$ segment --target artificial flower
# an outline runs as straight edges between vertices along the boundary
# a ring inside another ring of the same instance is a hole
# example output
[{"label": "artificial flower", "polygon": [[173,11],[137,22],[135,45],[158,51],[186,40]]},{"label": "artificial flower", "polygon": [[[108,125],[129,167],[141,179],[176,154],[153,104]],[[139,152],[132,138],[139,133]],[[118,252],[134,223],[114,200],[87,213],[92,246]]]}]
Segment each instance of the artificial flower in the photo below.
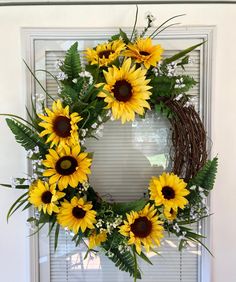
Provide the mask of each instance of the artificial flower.
[{"label": "artificial flower", "polygon": [[77,234],[80,228],[83,233],[87,228],[92,229],[93,229],[96,222],[96,211],[92,210],[93,206],[90,202],[84,202],[86,201],[82,198],[73,197],[71,201],[70,202],[66,200],[62,202],[61,207],[57,216],[57,220],[60,225],[71,230],[76,234]]},{"label": "artificial flower", "polygon": [[[126,59],[122,65],[119,69],[115,66],[108,68],[108,71],[104,71],[104,75],[106,82],[104,85],[103,89],[99,92],[98,96],[104,98],[104,100],[107,104],[106,109],[111,109],[114,119],[121,119],[122,123],[124,123],[127,121],[133,121],[135,118],[135,113],[142,115],[144,114],[145,108],[150,109],[150,105],[147,101],[150,97],[151,93],[149,90],[152,88],[148,84],[150,80],[145,77],[147,71],[141,68],[136,69],[135,65],[131,66],[131,59]],[[102,84],[97,85],[101,86]]]},{"label": "artificial flower", "polygon": [[139,255],[142,249],[142,244],[148,253],[151,247],[160,245],[160,241],[163,236],[163,231],[164,229],[162,225],[162,221],[158,220],[157,210],[155,209],[154,205],[147,204],[142,210],[138,212],[132,211],[126,215],[128,219],[124,221],[124,225],[121,226],[119,232],[124,236],[129,238],[128,243],[130,245],[135,245],[136,250]]},{"label": "artificial flower", "polygon": [[80,182],[81,183],[86,182],[88,178],[87,175],[91,173],[90,168],[92,161],[91,159],[87,157],[89,153],[80,152],[80,145],[78,144],[71,147],[65,145],[63,148],[49,149],[49,154],[46,155],[46,160],[43,160],[43,165],[48,168],[43,172],[43,176],[49,177],[49,183],[52,184],[57,183],[60,190],[67,188],[69,184],[71,187],[76,188]]}]

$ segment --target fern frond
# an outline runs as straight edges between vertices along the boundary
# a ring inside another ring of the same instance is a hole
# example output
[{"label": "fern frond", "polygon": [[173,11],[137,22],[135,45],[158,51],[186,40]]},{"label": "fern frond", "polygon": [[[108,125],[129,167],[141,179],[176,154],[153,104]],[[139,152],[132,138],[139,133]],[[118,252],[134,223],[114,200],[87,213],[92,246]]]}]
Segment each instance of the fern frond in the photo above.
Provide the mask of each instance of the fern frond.
[{"label": "fern frond", "polygon": [[113,254],[113,256],[112,257],[108,256],[109,259],[114,262],[116,267],[117,267],[122,271],[128,272],[131,275],[129,276],[135,277],[135,273],[137,279],[141,279],[141,274],[139,270],[137,269],[135,269],[135,261],[133,255],[132,256],[131,252],[127,251],[126,252],[121,254],[119,250],[114,248],[109,249],[109,252]]},{"label": "fern frond", "polygon": [[218,161],[218,157],[216,157],[212,160],[208,160],[206,163],[193,179],[189,182],[189,186],[195,185],[203,188],[207,190],[211,190],[213,188],[217,171]]},{"label": "fern frond", "polygon": [[77,42],[73,44],[67,52],[65,58],[63,66],[61,66],[61,70],[68,76],[68,79],[73,80],[73,79],[78,77],[78,75],[82,70],[80,56],[77,50],[78,48],[78,42]]},{"label": "fern frond", "polygon": [[42,140],[35,131],[34,131],[29,127],[19,121],[12,119],[6,118],[6,121],[8,126],[15,136],[16,141],[20,144],[26,149],[24,150],[32,150],[37,146],[38,146],[41,153],[45,153],[46,149],[44,142]]}]

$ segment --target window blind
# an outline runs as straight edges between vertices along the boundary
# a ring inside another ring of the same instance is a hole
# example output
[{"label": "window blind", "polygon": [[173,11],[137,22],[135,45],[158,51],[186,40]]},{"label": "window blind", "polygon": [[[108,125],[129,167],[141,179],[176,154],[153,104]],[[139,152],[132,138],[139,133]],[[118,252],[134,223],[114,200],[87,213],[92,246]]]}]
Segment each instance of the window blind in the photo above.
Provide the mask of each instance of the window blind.
[{"label": "window blind", "polygon": [[[103,136],[96,140],[86,140],[87,151],[94,153],[90,182],[96,191],[102,196],[111,201],[129,201],[142,197],[147,189],[150,178],[154,175],[158,175],[163,171],[170,169],[169,156],[169,150],[171,145],[169,125],[167,120],[159,115],[150,112],[145,120],[137,118],[134,122],[129,122],[122,126],[120,121],[109,121],[104,125]],[[82,260],[86,252],[85,244],[75,247],[68,232],[61,230],[58,243],[58,249],[54,253],[54,236],[50,236],[50,282],[88,282],[92,281],[103,282],[126,282],[133,281],[129,275],[118,270],[108,258],[101,254],[94,257],[89,256],[86,260]],[[198,265],[200,252],[199,247],[191,243],[183,253],[178,252],[178,238],[166,235],[161,247],[157,250],[160,255],[153,253],[148,254],[154,265],[150,266],[144,262],[140,261],[140,267],[143,272],[143,282],[198,282]],[[200,51],[193,51],[191,54],[191,64],[186,66],[186,72],[199,82],[200,78]],[[65,51],[47,51],[45,57],[46,69],[56,76],[58,71],[55,69],[56,59],[63,59]],[[46,88],[49,94],[54,95],[57,93],[57,84],[47,73],[46,80]],[[196,108],[199,109],[199,84],[197,84],[189,93]],[[166,50],[164,56],[170,56],[179,50]],[[48,107],[52,102],[48,100]],[[181,68],[177,71],[181,74]]]}]

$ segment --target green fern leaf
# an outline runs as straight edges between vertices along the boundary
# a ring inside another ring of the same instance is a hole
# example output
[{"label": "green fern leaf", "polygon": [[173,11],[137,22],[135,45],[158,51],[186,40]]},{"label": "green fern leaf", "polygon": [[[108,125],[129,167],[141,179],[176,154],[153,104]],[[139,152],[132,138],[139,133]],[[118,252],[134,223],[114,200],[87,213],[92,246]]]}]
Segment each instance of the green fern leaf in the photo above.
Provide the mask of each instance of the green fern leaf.
[{"label": "green fern leaf", "polygon": [[46,150],[44,142],[41,139],[38,135],[37,133],[27,126],[19,121],[12,119],[6,118],[6,121],[8,126],[15,136],[16,141],[20,144],[26,149],[24,150],[33,150],[37,145],[42,155]]},{"label": "green fern leaf", "polygon": [[108,249],[110,250],[108,251],[114,255],[112,257],[108,256],[109,259],[114,262],[116,267],[117,267],[122,271],[128,272],[130,274],[133,278],[136,272],[136,277],[137,279],[141,279],[141,274],[139,270],[135,270],[135,263],[133,255],[132,256],[131,252],[127,251],[121,254],[119,250],[115,248]]},{"label": "green fern leaf", "polygon": [[77,50],[78,48],[78,42],[77,42],[73,44],[67,52],[65,58],[64,63],[61,67],[61,69],[68,77],[68,79],[73,80],[73,79],[78,77],[79,73],[82,71],[81,62],[80,56]]},{"label": "green fern leaf", "polygon": [[213,187],[215,182],[216,172],[217,174],[218,158],[216,157],[212,160],[208,160],[206,163],[193,179],[189,182],[189,186],[195,185],[203,188],[207,190],[211,190]]}]

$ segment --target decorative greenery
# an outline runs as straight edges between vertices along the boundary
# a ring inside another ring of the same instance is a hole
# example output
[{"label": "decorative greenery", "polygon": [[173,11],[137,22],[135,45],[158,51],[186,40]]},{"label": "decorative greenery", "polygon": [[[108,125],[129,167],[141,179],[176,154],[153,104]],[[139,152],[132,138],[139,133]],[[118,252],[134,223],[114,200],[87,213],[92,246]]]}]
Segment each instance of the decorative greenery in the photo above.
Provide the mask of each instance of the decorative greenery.
[{"label": "decorative greenery", "polygon": [[[77,42],[73,44],[67,52],[64,61],[58,61],[60,72],[56,77],[45,71],[55,79],[59,86],[58,97],[50,96],[27,65],[28,69],[53,103],[50,109],[45,106],[45,100],[40,100],[41,106],[38,112],[32,102],[32,113],[27,109],[30,122],[9,114],[6,121],[17,142],[26,149],[28,159],[32,161],[33,173],[29,178],[17,178],[12,185],[2,184],[3,186],[26,190],[12,205],[7,215],[7,220],[19,208],[26,209],[33,206],[37,213],[28,219],[29,223],[35,226],[37,233],[46,223],[50,224],[49,235],[54,232],[56,250],[60,227],[68,229],[74,234],[72,238],[76,246],[82,242],[88,244],[88,252],[95,252],[98,245],[108,258],[112,260],[119,269],[127,272],[136,280],[141,278],[137,257],[152,265],[144,251],[154,251],[154,246],[159,246],[165,231],[176,235],[180,239],[179,250],[187,246],[189,241],[202,244],[201,240],[205,236],[193,232],[191,225],[209,216],[206,197],[213,188],[217,171],[218,157],[207,161],[206,144],[206,134],[202,123],[192,104],[188,92],[197,82],[187,74],[181,75],[176,73],[177,68],[184,70],[189,61],[189,53],[203,43],[188,48],[164,60],[162,46],[153,44],[152,39],[160,33],[171,19],[181,16],[176,16],[150,31],[154,19],[152,15],[147,15],[147,25],[140,34],[136,29],[138,11],[137,10],[133,32],[130,37],[122,29],[108,41],[85,51],[87,63],[82,66]],[[133,121],[137,115],[145,118],[146,111],[158,111],[169,119],[173,133],[172,137],[174,154],[171,172],[152,177],[145,197],[131,202],[115,203],[103,199],[89,183],[93,154],[86,152],[86,138],[100,138],[105,121],[118,118],[123,123]]]}]

